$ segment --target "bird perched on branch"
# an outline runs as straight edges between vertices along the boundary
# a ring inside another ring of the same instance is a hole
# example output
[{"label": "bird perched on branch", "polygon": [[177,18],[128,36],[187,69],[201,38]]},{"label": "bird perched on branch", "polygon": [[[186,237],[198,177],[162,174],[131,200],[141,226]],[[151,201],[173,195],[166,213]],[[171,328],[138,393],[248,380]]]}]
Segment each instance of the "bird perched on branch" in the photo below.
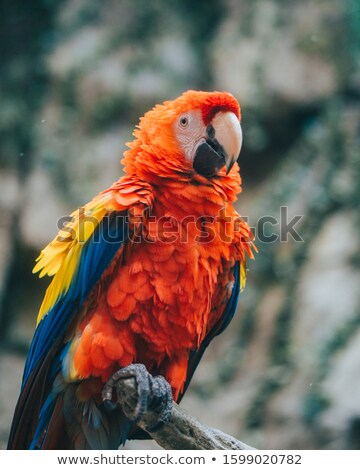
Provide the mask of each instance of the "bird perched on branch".
[{"label": "bird perched on branch", "polygon": [[[142,117],[122,161],[125,175],[83,207],[74,212],[56,237],[40,254],[33,272],[52,277],[39,312],[36,329],[25,366],[21,391],[14,416],[8,447],[12,449],[115,449],[129,438],[143,437],[136,424],[149,406],[161,407],[159,422],[154,424],[154,429],[169,418],[172,400],[180,401],[205,350],[212,339],[226,328],[234,315],[240,291],[245,283],[246,256],[252,257],[252,235],[249,228],[232,207],[242,187],[237,163],[242,141],[239,104],[232,95],[224,92],[187,91],[177,99],[156,106]],[[137,380],[139,399],[135,415],[129,420],[121,406],[121,397],[116,397],[116,382],[132,375]]]}]

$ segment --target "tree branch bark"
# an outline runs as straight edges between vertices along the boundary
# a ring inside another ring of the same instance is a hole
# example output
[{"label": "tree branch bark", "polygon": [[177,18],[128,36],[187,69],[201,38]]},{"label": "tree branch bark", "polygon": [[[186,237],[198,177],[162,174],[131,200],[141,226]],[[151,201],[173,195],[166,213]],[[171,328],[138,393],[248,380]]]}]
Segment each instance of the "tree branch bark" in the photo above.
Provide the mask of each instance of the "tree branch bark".
[{"label": "tree branch bark", "polygon": [[[159,412],[151,410],[148,411],[137,425],[149,434],[159,445],[165,449],[198,450],[225,450],[229,449],[250,450],[254,448],[218,430],[206,426],[200,422],[173,402],[173,406],[170,420],[157,431],[151,432],[147,430],[157,421]],[[134,412],[137,402],[137,390],[135,378],[128,378],[121,381],[117,386],[120,393],[121,391],[122,401],[126,405],[123,409],[126,415],[131,419],[131,416]]]}]

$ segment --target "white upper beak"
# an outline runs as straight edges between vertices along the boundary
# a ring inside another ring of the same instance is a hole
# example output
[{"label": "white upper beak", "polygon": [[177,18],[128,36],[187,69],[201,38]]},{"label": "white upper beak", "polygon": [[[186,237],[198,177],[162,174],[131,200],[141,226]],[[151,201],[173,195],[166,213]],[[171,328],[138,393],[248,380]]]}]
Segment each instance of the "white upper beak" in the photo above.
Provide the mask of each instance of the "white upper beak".
[{"label": "white upper beak", "polygon": [[226,169],[228,173],[238,157],[242,146],[242,132],[239,120],[233,112],[218,112],[213,119],[211,123],[214,128],[216,139],[223,148],[226,155]]}]

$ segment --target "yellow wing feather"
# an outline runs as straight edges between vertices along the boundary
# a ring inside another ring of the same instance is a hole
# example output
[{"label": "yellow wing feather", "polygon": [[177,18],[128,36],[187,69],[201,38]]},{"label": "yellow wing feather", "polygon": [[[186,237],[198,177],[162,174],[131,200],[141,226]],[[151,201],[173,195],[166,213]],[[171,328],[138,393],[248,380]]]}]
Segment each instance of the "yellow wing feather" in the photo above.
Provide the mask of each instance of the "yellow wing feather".
[{"label": "yellow wing feather", "polygon": [[39,312],[37,323],[49,312],[59,298],[67,292],[78,267],[83,246],[89,239],[105,215],[113,211],[121,211],[126,210],[131,206],[138,205],[143,208],[152,206],[153,195],[151,186],[130,175],[123,177],[84,206],[71,214],[71,220],[58,234],[51,243],[44,248],[37,259],[33,272],[38,273],[40,277],[47,275],[53,278],[47,290]]},{"label": "yellow wing feather", "polygon": [[82,248],[86,242],[91,236],[101,220],[111,209],[110,204],[111,194],[102,194],[101,197],[96,198],[83,207],[78,209],[71,214],[71,220],[45,248],[41,252],[32,273],[39,273],[39,277],[47,276],[55,276],[47,289],[38,315],[37,325],[48,311],[49,312],[59,298],[67,292],[70,286],[79,263]]}]

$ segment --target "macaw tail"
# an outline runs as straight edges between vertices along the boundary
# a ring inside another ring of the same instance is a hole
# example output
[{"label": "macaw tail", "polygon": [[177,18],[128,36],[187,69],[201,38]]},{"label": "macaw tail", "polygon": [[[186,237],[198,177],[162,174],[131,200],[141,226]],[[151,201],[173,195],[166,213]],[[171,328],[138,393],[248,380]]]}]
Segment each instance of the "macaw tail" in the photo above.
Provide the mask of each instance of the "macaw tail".
[{"label": "macaw tail", "polygon": [[[51,352],[35,367],[27,380],[23,385],[14,414],[12,425],[8,442],[8,449],[15,450],[34,448],[32,444],[39,425],[40,418],[46,398],[51,394],[51,385],[48,386],[44,378],[49,376],[50,369],[53,362],[53,352]],[[48,438],[43,439],[44,449],[72,449],[71,444],[68,440],[65,430],[64,416],[62,410],[62,398],[60,395],[53,407],[53,412],[48,424],[48,429],[52,431],[47,433]]]}]

